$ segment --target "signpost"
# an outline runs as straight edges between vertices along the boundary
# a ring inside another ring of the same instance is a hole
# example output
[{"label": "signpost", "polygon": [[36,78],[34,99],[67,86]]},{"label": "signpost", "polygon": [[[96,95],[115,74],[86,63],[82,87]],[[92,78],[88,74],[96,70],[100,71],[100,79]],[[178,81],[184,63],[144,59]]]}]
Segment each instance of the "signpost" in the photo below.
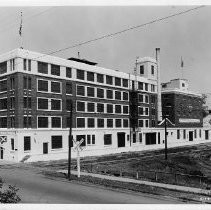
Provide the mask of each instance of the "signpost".
[{"label": "signpost", "polygon": [[82,142],[83,144],[84,139],[83,138],[79,141],[77,141],[73,139],[72,140],[74,144],[74,146],[73,150],[76,151],[77,151],[77,165],[78,179],[80,176],[80,153],[83,149],[83,147],[81,147]]}]

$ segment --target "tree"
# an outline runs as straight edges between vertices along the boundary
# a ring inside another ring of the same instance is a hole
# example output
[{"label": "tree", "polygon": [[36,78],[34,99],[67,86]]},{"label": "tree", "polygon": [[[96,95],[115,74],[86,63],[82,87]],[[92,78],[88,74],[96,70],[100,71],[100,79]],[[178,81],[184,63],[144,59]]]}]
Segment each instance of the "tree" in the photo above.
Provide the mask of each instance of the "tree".
[{"label": "tree", "polygon": [[5,191],[2,190],[3,184],[4,183],[2,179],[0,177],[0,203],[17,203],[21,201],[20,197],[17,194],[17,193],[19,189],[14,186],[9,185],[8,189],[3,190]]}]

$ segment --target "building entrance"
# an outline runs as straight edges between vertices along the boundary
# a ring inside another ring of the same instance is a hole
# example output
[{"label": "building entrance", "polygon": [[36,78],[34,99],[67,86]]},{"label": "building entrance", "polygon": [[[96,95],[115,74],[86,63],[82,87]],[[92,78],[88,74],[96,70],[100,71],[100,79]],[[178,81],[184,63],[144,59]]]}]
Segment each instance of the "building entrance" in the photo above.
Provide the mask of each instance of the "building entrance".
[{"label": "building entrance", "polygon": [[189,141],[193,141],[193,131],[189,131]]},{"label": "building entrance", "polygon": [[146,145],[149,145],[156,144],[156,133],[146,133]]},{"label": "building entrance", "polygon": [[4,153],[3,155],[4,152],[4,148],[2,147],[0,147],[0,159],[4,159],[3,158]]},{"label": "building entrance", "polygon": [[48,154],[48,143],[46,142],[44,143],[43,144],[43,154]]},{"label": "building entrance", "polygon": [[117,135],[118,147],[125,147],[125,133],[123,132],[119,132],[121,133],[117,133]]}]

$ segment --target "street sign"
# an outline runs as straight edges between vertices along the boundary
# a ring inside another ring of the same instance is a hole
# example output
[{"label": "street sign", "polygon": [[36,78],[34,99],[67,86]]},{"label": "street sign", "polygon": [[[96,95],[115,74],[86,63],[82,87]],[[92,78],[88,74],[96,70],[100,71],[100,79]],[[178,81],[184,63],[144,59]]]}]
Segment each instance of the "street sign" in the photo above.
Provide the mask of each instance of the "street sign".
[{"label": "street sign", "polygon": [[7,142],[7,136],[0,136],[0,143],[3,144],[5,142]]}]

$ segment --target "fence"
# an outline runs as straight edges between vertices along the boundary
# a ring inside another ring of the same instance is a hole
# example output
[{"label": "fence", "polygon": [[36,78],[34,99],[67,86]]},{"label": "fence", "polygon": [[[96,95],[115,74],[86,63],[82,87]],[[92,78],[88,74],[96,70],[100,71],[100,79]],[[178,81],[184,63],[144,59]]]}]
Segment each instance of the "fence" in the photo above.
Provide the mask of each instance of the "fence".
[{"label": "fence", "polygon": [[160,171],[145,170],[133,171],[129,171],[122,168],[113,168],[108,165],[87,164],[83,164],[81,167],[81,170],[84,171],[92,173],[97,173],[110,175],[114,176],[131,178],[143,180],[147,181],[151,181],[169,184],[181,185],[184,186],[195,187],[205,189],[211,189],[211,179],[205,176],[186,174],[180,173],[176,173]]}]

